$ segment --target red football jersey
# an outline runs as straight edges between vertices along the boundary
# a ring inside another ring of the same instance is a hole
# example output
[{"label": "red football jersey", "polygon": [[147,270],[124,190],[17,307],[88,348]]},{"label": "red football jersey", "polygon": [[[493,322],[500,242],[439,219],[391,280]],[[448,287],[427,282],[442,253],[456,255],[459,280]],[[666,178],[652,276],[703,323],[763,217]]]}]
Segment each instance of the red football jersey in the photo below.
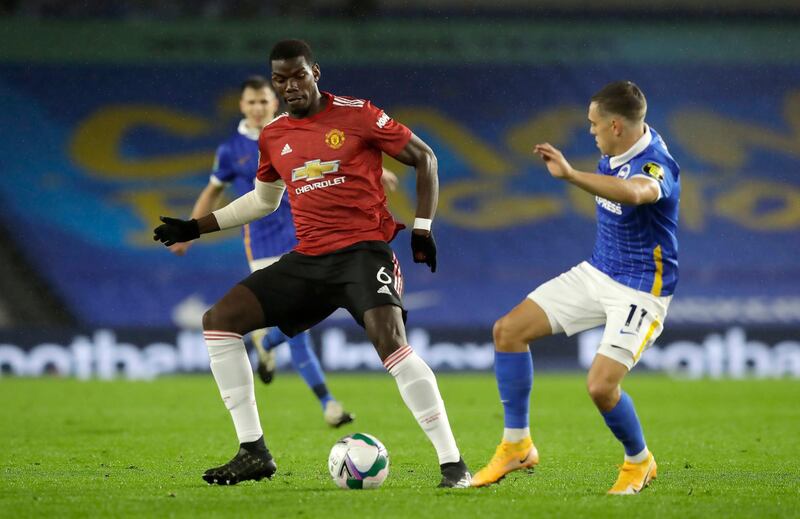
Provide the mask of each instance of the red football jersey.
[{"label": "red football jersey", "polygon": [[410,140],[411,130],[395,121],[368,101],[322,92],[328,103],[322,111],[308,118],[294,119],[283,113],[262,130],[259,141],[260,156],[257,177],[260,181],[270,182],[282,179],[286,184],[299,243],[295,249],[299,253],[310,255],[323,255],[362,241],[377,240],[389,242],[404,226],[396,222],[388,210],[385,194],[380,180],[382,173],[382,152],[395,157]]}]

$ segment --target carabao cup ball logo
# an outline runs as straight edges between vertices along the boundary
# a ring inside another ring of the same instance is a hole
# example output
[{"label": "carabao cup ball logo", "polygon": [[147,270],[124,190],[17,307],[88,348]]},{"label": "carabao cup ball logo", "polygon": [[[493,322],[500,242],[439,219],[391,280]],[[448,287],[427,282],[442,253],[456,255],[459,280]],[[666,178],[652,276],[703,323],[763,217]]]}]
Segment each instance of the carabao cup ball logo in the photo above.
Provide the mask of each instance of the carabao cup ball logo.
[{"label": "carabao cup ball logo", "polygon": [[341,130],[335,129],[331,129],[325,136],[325,141],[328,146],[333,149],[337,149],[341,148],[345,140],[345,135]]},{"label": "carabao cup ball logo", "polygon": [[387,450],[379,440],[373,436],[365,433],[357,433],[341,438],[332,448],[329,456],[328,465],[329,471],[334,481],[342,489],[369,489],[379,487],[388,475],[389,467],[389,458]]}]

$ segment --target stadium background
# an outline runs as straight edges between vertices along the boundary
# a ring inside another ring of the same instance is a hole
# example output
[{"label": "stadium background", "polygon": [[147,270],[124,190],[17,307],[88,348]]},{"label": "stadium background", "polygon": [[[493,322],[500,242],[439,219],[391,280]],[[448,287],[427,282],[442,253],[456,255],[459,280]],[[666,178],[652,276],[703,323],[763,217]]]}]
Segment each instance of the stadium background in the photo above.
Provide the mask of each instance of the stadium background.
[{"label": "stadium background", "polygon": [[[239,233],[203,238],[182,258],[174,257],[150,239],[159,214],[185,216],[208,177],[215,146],[236,127],[238,82],[251,73],[268,74],[266,56],[274,40],[300,36],[313,44],[323,71],[322,89],[369,99],[429,141],[439,156],[441,197],[435,230],[441,258],[436,275],[410,262],[407,232],[392,243],[404,267],[411,343],[436,369],[487,370],[492,366],[491,323],[535,286],[590,255],[594,236],[593,198],[552,179],[530,153],[531,144],[545,139],[561,147],[574,164],[591,169],[598,156],[585,122],[586,99],[603,84],[622,77],[636,81],[649,97],[648,122],[662,133],[682,167],[681,278],[663,337],[643,359],[643,367],[694,377],[800,377],[800,25],[795,2],[651,2],[631,9],[623,2],[604,2],[605,11],[590,2],[492,2],[492,7],[454,2],[327,1],[285,2],[177,2],[158,7],[146,2],[93,3],[45,1],[2,3],[0,66],[0,376],[54,374],[109,378],[149,378],[169,373],[209,369],[198,325],[201,312],[247,272]],[[362,332],[345,316],[334,316],[314,331],[325,370],[380,369],[380,364]],[[534,353],[538,368],[577,369],[589,362],[597,331],[544,341]],[[408,223],[413,217],[414,174],[389,159],[385,165],[401,176],[401,189],[390,197],[395,216]]]}]

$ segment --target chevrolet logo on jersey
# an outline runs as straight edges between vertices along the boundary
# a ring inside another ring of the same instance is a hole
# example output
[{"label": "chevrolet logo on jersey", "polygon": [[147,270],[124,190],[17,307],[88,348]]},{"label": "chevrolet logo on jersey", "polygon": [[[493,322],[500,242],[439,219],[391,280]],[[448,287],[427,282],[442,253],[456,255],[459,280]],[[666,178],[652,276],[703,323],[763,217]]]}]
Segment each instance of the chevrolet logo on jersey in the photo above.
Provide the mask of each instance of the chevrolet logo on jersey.
[{"label": "chevrolet logo on jersey", "polygon": [[653,162],[648,162],[643,166],[642,171],[646,174],[652,177],[660,182],[664,180],[664,175],[663,170],[661,166]]},{"label": "chevrolet logo on jersey", "polygon": [[314,160],[308,161],[301,167],[296,168],[292,170],[292,181],[304,180],[309,182],[323,178],[324,175],[338,171],[340,161],[337,160],[322,162],[318,159]]}]

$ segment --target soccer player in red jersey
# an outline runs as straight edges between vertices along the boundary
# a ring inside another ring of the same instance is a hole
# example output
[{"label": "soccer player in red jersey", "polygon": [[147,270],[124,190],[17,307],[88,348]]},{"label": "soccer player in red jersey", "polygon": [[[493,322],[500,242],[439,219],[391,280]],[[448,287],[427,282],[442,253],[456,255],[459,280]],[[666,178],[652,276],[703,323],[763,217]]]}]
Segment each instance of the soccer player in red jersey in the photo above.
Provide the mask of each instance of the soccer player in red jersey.
[{"label": "soccer player in red jersey", "polygon": [[382,152],[417,169],[417,208],[411,243],[415,263],[425,263],[436,272],[436,246],[430,229],[438,198],[437,158],[422,140],[369,101],[333,95],[319,90],[320,69],[309,46],[299,39],[277,42],[270,55],[273,87],[289,109],[262,129],[259,142],[260,157],[255,189],[209,215],[187,221],[162,217],[163,224],[154,230],[154,239],[168,245],[194,239],[203,234],[242,225],[274,211],[287,189],[299,245],[272,265],[255,272],[234,287],[204,315],[203,325],[213,373],[223,400],[230,411],[240,444],[239,452],[227,464],[207,470],[203,477],[210,484],[230,484],[272,476],[277,469],[264,441],[255,401],[253,378],[241,336],[255,329],[276,325],[289,336],[302,332],[340,308],[346,308],[367,333],[389,373],[395,378],[402,398],[437,451],[442,477],[439,487],[466,488],[472,479],[456,445],[434,374],[407,343],[402,302],[403,279],[398,261],[388,244],[403,227],[389,213],[381,179]]}]

